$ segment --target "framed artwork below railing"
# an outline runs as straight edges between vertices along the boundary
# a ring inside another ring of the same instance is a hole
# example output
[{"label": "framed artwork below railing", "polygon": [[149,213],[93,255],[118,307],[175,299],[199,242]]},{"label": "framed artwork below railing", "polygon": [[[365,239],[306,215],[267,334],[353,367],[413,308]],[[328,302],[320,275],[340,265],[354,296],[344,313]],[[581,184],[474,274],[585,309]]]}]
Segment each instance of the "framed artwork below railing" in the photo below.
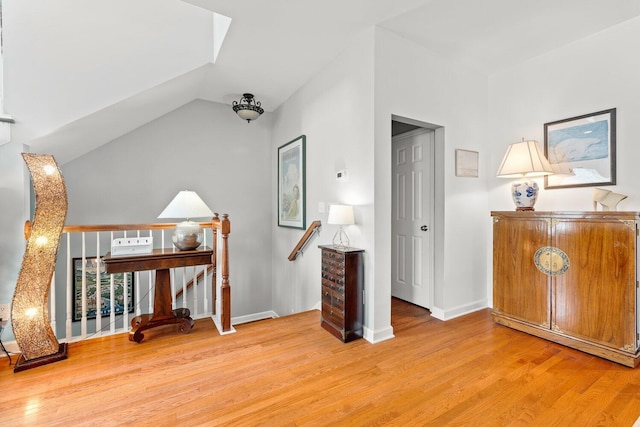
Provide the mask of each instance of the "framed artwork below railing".
[{"label": "framed artwork below railing", "polygon": [[[83,269],[83,258],[72,258],[73,276],[73,321],[78,321],[82,319],[83,311],[82,302],[83,280],[85,284],[86,294],[86,319],[96,319],[98,312],[103,318],[111,315],[111,275],[106,273],[101,259],[94,257],[86,257]],[[134,273],[118,273],[113,275],[113,307],[116,315],[122,314],[126,309],[129,313],[133,312],[134,302]],[[97,296],[100,292],[100,308],[97,307]],[[99,291],[97,286],[98,280],[100,284]]]}]

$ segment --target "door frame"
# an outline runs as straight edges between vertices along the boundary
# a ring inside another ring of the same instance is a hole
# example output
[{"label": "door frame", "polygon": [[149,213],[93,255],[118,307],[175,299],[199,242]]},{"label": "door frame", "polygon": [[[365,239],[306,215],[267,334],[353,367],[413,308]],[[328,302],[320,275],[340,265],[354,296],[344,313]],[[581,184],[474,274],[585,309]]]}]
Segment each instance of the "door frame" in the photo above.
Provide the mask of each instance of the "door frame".
[{"label": "door frame", "polygon": [[[432,294],[430,311],[432,316],[445,321],[444,305],[444,250],[438,250],[444,248],[445,224],[445,173],[445,127],[440,125],[392,114],[391,120],[424,128],[434,130],[433,165],[434,163],[432,204],[433,214],[432,222],[433,226],[433,249]],[[391,188],[393,177],[390,173],[388,177]],[[389,261],[393,262],[393,255],[390,250]],[[392,135],[389,135],[389,143],[392,147]],[[393,200],[391,200],[390,209],[393,209]],[[391,224],[389,224],[389,232],[391,235]],[[389,277],[389,288],[391,285],[391,277]]]}]

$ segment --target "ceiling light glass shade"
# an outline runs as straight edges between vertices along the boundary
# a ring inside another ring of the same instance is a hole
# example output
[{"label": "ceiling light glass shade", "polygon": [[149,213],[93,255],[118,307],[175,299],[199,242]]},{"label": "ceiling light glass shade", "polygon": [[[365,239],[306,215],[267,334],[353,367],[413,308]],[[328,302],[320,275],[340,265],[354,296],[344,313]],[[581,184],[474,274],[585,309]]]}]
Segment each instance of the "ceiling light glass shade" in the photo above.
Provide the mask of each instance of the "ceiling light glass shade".
[{"label": "ceiling light glass shade", "polygon": [[334,225],[340,225],[339,229],[333,237],[333,241],[334,247],[341,249],[345,249],[349,247],[350,243],[348,238],[341,225],[350,225],[355,224],[354,213],[353,206],[345,205],[330,205],[327,223]]},{"label": "ceiling light glass shade", "polygon": [[[536,177],[553,174],[552,167],[535,140],[527,141],[523,141],[509,145],[497,173],[497,177],[506,178],[513,178]],[[537,199],[539,187],[535,181],[519,181],[513,183],[511,189],[512,198],[516,206],[516,210],[534,210],[534,206]]]},{"label": "ceiling light glass shade", "polygon": [[198,223],[191,221],[192,218],[209,218],[213,217],[213,213],[200,197],[193,191],[184,190],[179,192],[157,218],[186,218],[186,220],[177,224],[172,237],[174,246],[181,250],[191,250],[195,249],[202,244],[204,235],[203,231]]},{"label": "ceiling light glass shade", "polygon": [[249,122],[258,118],[265,111],[261,107],[261,103],[254,100],[254,95],[249,93],[245,93],[239,102],[233,100],[232,109],[237,113],[240,118]]}]

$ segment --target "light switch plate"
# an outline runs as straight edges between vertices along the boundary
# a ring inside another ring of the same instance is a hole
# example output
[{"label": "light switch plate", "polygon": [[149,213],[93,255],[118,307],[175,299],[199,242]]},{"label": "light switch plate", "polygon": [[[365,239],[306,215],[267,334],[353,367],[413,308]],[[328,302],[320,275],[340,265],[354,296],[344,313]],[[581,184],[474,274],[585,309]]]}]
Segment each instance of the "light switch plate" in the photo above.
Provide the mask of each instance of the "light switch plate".
[{"label": "light switch plate", "polygon": [[8,304],[0,304],[0,321],[5,321],[9,320],[10,314],[10,305]]}]

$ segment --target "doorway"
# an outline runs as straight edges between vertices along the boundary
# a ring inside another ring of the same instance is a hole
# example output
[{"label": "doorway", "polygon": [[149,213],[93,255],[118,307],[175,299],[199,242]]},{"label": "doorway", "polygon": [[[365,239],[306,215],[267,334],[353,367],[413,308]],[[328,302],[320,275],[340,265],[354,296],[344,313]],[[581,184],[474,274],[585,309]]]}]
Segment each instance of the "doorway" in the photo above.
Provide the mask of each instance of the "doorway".
[{"label": "doorway", "polygon": [[417,122],[409,119],[393,116],[392,121],[392,184],[391,291],[391,296],[431,310],[434,298],[434,265],[435,217],[434,213],[435,199],[435,176],[436,134],[434,126]]}]

